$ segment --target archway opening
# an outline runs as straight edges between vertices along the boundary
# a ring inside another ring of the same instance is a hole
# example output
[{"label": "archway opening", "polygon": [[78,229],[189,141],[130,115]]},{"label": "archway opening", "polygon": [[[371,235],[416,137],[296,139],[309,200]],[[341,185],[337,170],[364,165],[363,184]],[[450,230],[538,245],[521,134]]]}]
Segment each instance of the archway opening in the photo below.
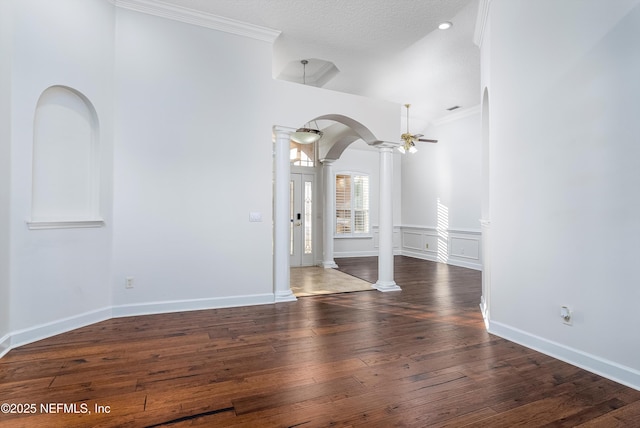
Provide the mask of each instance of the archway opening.
[{"label": "archway opening", "polygon": [[[333,255],[333,246],[335,231],[334,219],[336,215],[335,187],[336,173],[332,167],[333,162],[338,159],[350,145],[362,139],[368,146],[379,149],[380,185],[377,210],[380,218],[377,234],[378,242],[379,276],[378,282],[372,286],[381,291],[400,290],[393,280],[393,222],[391,210],[393,204],[391,200],[392,164],[393,147],[399,143],[387,143],[377,138],[366,126],[355,120],[343,115],[329,114],[310,119],[323,124],[323,136],[318,146],[318,157],[319,161],[316,200],[322,200],[322,210],[318,210],[321,227],[322,240],[316,239],[322,243],[321,249],[322,259],[317,259],[315,264],[327,268],[337,267]],[[276,138],[274,155],[276,160],[274,164],[274,289],[276,301],[293,300],[295,296],[291,289],[290,255],[291,247],[291,223],[297,224],[298,217],[291,218],[291,195],[290,186],[292,167],[289,161],[290,136],[294,129],[278,127],[274,127],[274,133]]]}]

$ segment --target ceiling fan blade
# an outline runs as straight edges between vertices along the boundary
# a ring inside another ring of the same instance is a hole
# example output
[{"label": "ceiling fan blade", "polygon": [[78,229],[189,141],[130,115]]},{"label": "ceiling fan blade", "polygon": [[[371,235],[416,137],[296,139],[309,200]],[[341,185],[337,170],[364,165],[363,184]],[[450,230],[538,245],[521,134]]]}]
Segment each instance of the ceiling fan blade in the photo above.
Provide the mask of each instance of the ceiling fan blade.
[{"label": "ceiling fan blade", "polygon": [[427,139],[418,139],[418,141],[422,142],[437,143],[438,141],[439,140]]}]

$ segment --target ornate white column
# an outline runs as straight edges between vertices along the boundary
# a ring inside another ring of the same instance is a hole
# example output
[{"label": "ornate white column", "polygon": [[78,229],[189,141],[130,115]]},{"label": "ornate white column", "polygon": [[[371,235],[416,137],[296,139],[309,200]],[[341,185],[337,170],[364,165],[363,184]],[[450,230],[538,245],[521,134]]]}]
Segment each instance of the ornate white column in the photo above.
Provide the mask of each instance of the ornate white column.
[{"label": "ornate white column", "polygon": [[393,171],[393,147],[382,145],[380,148],[380,172],[379,219],[379,245],[378,268],[378,280],[374,286],[377,290],[385,292],[402,290],[394,281],[393,228],[393,197],[392,193]]},{"label": "ornate white column", "polygon": [[335,262],[334,257],[334,231],[335,209],[335,179],[332,166],[334,160],[328,159],[322,160],[323,168],[324,190],[324,208],[323,231],[323,257],[322,266],[325,268],[339,268]]},{"label": "ornate white column", "polygon": [[273,275],[275,302],[293,301],[297,300],[290,287],[290,256],[289,252],[290,236],[290,193],[289,189],[290,183],[290,137],[293,129],[276,126],[273,129],[275,136],[274,167],[274,255]]}]

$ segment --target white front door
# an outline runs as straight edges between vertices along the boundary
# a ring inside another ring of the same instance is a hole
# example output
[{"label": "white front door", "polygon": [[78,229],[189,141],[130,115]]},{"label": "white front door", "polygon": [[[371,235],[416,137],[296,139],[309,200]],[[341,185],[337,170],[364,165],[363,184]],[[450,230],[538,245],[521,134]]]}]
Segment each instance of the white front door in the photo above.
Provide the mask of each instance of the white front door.
[{"label": "white front door", "polygon": [[314,214],[313,210],[314,200],[314,175],[308,174],[292,173],[290,184],[290,217],[291,221],[290,232],[290,266],[294,267],[299,266],[310,266],[314,265],[314,240],[313,232],[314,226],[313,222]]}]

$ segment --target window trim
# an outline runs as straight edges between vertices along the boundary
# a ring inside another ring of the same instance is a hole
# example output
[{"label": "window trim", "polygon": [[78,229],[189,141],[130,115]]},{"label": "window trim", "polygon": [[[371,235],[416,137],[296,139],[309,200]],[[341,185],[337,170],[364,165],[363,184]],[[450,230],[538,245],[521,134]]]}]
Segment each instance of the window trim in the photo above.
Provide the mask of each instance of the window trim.
[{"label": "window trim", "polygon": [[[373,235],[371,221],[371,205],[370,201],[371,187],[371,175],[367,173],[355,171],[339,171],[334,174],[334,210],[333,233],[334,238],[339,239],[372,239]],[[337,225],[338,219],[338,189],[337,182],[338,176],[349,176],[351,181],[350,192],[351,190],[350,201],[350,233],[338,233],[338,229]],[[367,177],[367,208],[366,206],[368,228],[368,232],[355,232],[355,217],[353,212],[355,211],[352,207],[356,206],[354,197],[355,187],[353,181],[356,176]]]}]

